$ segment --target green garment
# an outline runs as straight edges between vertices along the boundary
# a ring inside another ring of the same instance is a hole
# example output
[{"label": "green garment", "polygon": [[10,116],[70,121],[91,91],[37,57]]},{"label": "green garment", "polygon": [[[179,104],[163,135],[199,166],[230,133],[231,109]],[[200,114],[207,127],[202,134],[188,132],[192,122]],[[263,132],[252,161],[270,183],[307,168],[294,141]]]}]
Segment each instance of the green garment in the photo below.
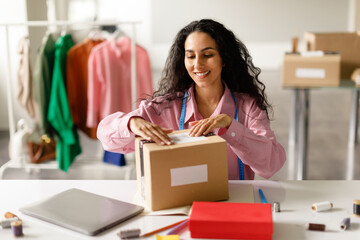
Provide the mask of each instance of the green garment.
[{"label": "green garment", "polygon": [[72,117],[70,112],[65,85],[66,69],[66,59],[68,50],[74,45],[71,39],[71,35],[67,34],[58,38],[55,44],[55,57],[51,89],[48,113],[48,120],[55,130],[58,137],[58,140],[56,148],[56,158],[59,164],[59,168],[66,172],[74,160],[76,156],[81,153],[81,149],[77,130],[73,123]]},{"label": "green garment", "polygon": [[33,96],[35,104],[35,115],[36,129],[30,137],[31,141],[40,142],[41,136],[46,133],[49,137],[53,135],[53,130],[50,125],[47,119],[49,98],[50,98],[50,94],[52,75],[54,65],[55,49],[54,50],[55,42],[51,34],[49,33],[43,37],[42,44],[38,51],[33,71],[33,82],[32,86],[33,90]]}]

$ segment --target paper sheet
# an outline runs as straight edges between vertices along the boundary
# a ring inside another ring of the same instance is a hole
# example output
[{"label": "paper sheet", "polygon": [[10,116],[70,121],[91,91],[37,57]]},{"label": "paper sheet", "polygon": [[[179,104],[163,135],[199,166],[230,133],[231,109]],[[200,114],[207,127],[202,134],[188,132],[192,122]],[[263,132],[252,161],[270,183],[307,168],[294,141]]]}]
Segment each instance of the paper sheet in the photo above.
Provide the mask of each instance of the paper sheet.
[{"label": "paper sheet", "polygon": [[151,209],[147,206],[145,201],[142,197],[138,191],[137,192],[134,197],[133,202],[135,204],[140,205],[144,207],[144,211],[139,215],[149,215],[156,216],[175,215],[188,215],[190,211],[191,207],[191,205],[187,205],[185,206],[167,209],[155,211],[151,211]]},{"label": "paper sheet", "polygon": [[[253,186],[252,184],[229,183],[229,198],[226,202],[254,203],[255,202]],[[139,215],[152,215],[156,216],[173,215],[189,215],[191,211],[191,205],[187,205],[185,206],[167,209],[156,211],[151,211],[147,206],[145,200],[141,196],[138,191],[134,197],[133,203],[143,206],[146,209]]]}]

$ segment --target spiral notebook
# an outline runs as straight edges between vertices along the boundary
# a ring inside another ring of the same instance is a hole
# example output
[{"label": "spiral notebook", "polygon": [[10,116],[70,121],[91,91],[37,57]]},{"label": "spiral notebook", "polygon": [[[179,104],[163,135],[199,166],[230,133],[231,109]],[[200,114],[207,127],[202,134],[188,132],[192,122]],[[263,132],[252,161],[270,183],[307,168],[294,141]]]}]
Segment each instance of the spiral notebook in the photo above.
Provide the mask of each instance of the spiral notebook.
[{"label": "spiral notebook", "polygon": [[110,228],[135,216],[145,209],[141,206],[121,201],[81,190],[79,189],[73,188],[55,195],[48,198],[18,209],[23,213],[36,218],[82,233],[88,235],[95,235]]}]

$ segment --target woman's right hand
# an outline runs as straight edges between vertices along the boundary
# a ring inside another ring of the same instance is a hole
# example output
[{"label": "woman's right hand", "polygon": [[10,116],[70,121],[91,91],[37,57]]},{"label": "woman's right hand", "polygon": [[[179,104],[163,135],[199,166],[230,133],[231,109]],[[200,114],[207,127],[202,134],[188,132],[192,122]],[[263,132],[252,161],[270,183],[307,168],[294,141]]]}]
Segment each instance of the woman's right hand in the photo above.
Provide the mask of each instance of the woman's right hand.
[{"label": "woman's right hand", "polygon": [[129,127],[132,132],[136,135],[140,136],[148,140],[151,140],[160,145],[169,145],[173,144],[173,143],[172,139],[168,136],[168,133],[170,133],[174,130],[170,129],[163,128],[157,125],[147,121],[142,118],[138,117],[132,117],[130,121]]}]

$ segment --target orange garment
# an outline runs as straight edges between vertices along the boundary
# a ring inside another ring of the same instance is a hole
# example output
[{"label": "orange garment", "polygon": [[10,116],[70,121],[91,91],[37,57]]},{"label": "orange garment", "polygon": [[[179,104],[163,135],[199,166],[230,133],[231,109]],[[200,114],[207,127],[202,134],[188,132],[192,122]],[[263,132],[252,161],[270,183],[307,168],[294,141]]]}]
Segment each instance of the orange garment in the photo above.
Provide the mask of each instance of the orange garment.
[{"label": "orange garment", "polygon": [[81,43],[77,44],[68,51],[67,60],[67,66],[66,73],[67,71],[66,86],[67,92],[69,105],[73,120],[75,126],[86,134],[93,139],[97,139],[96,134],[96,127],[92,128],[86,127],[88,98],[87,96],[88,82],[88,59],[91,51],[93,47],[102,42],[104,40],[94,40],[87,38]]}]

